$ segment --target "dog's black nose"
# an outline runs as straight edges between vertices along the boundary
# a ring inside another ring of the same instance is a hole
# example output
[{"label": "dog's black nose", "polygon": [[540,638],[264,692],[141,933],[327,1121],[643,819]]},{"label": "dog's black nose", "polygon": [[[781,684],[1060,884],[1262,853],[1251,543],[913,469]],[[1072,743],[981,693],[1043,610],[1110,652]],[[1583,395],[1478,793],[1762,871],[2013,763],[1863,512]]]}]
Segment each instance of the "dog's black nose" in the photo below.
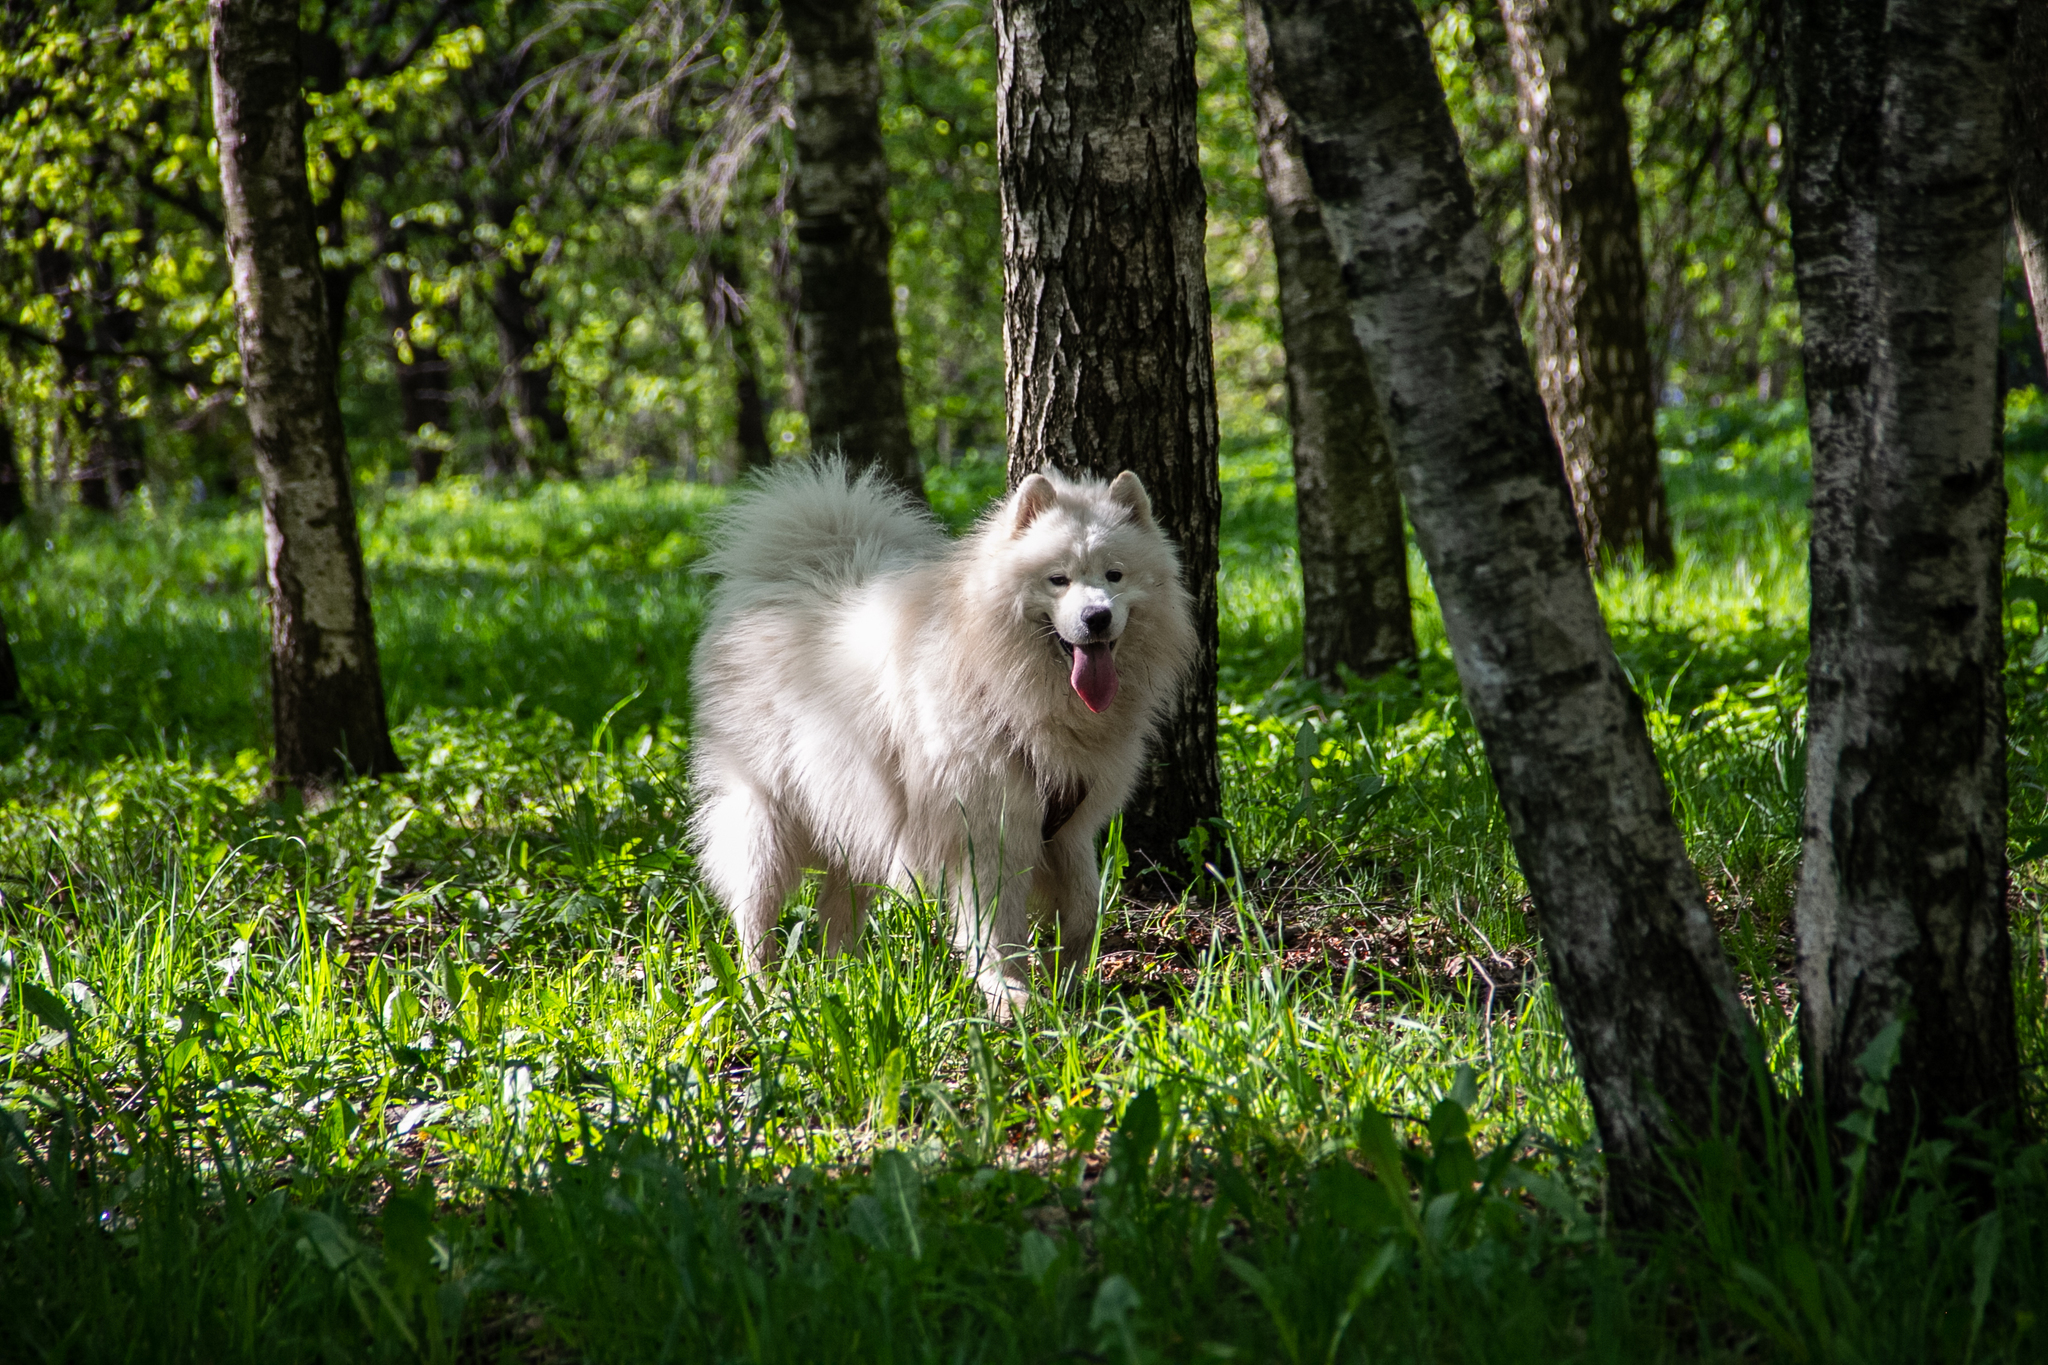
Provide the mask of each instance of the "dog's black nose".
[{"label": "dog's black nose", "polygon": [[1098,637],[1107,635],[1113,623],[1113,613],[1111,607],[1095,606],[1084,609],[1081,618],[1083,626],[1091,636]]}]

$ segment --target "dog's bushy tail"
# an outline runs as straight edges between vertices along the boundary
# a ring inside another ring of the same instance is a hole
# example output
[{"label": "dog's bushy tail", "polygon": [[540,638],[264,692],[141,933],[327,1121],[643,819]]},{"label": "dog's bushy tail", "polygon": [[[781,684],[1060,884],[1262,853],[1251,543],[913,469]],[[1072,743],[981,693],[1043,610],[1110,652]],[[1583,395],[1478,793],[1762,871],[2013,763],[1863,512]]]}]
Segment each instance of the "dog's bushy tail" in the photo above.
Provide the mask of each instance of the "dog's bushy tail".
[{"label": "dog's bushy tail", "polygon": [[699,571],[721,577],[723,594],[779,584],[800,584],[827,591],[852,587],[879,571],[931,556],[944,548],[945,536],[927,512],[917,507],[876,469],[852,477],[844,460],[835,456],[813,461],[792,461],[759,478],[735,497],[715,523],[716,547],[698,565]]}]

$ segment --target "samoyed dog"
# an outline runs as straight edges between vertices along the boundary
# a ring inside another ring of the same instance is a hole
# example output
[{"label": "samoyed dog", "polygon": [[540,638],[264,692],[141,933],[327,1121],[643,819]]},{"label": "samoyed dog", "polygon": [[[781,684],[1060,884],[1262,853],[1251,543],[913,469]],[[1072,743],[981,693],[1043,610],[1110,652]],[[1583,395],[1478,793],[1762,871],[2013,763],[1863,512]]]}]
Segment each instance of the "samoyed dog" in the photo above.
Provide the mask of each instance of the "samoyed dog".
[{"label": "samoyed dog", "polygon": [[749,972],[774,961],[778,913],[809,869],[823,873],[817,901],[825,952],[841,952],[860,935],[870,887],[944,891],[956,941],[998,1016],[1024,998],[1032,930],[1055,931],[1069,961],[1048,955],[1056,976],[1092,943],[1097,907],[1095,838],[1133,790],[1149,742],[1195,654],[1196,635],[1175,549],[1156,523],[1142,482],[1128,470],[1107,483],[1034,473],[957,542],[872,471],[852,479],[842,461],[827,460],[770,473],[731,504],[703,569],[720,578],[693,662],[692,833],[705,879],[733,916]]}]

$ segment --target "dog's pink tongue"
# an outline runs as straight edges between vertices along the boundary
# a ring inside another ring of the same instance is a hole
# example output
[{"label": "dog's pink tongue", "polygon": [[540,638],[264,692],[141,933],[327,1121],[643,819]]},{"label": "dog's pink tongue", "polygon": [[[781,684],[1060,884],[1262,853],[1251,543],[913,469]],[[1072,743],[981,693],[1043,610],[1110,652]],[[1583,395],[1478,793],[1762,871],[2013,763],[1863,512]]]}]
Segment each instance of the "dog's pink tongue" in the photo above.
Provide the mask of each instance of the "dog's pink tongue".
[{"label": "dog's pink tongue", "polygon": [[1092,712],[1101,713],[1111,704],[1117,691],[1118,681],[1111,645],[1106,643],[1075,645],[1072,659],[1071,686]]}]

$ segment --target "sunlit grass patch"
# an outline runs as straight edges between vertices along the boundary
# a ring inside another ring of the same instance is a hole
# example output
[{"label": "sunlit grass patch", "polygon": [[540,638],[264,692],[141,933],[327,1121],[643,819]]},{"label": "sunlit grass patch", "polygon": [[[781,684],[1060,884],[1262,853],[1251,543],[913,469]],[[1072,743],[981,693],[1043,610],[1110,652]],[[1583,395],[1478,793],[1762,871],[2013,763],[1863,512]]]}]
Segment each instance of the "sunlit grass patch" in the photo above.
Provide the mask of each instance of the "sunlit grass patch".
[{"label": "sunlit grass patch", "polygon": [[[861,952],[823,960],[807,890],[780,923],[790,952],[758,988],[739,978],[728,923],[697,882],[687,847],[688,657],[705,598],[691,567],[721,493],[658,480],[406,490],[364,505],[401,774],[311,809],[263,800],[262,627],[256,517],[166,508],[107,522],[73,519],[0,534],[17,595],[5,605],[41,716],[8,732],[0,822],[0,1104],[0,1232],[42,1278],[26,1298],[98,1324],[132,1321],[107,1285],[209,1271],[157,1330],[217,1343],[264,1320],[225,1303],[277,1303],[271,1325],[407,1359],[482,1340],[640,1360],[679,1340],[706,1354],[766,1354],[767,1312],[789,1359],[864,1330],[906,1342],[941,1318],[990,1358],[1044,1358],[1038,1344],[1115,1357],[1129,1330],[1265,1359],[1284,1320],[1302,1354],[1491,1353],[1508,1321],[1543,1359],[1609,1341],[1624,1359],[1662,1350],[1679,1268],[1632,1263],[1599,1238],[1594,1132],[1479,739],[1462,705],[1425,568],[1411,555],[1420,661],[1340,693],[1302,680],[1291,488],[1284,448],[1228,457],[1222,587],[1224,819],[1185,849],[1203,891],[1173,903],[1122,899],[1107,848],[1101,965],[1074,996],[989,1023],[933,903],[884,894]],[[1598,586],[1730,953],[1766,1026],[1780,1083],[1796,1080],[1785,980],[1803,765],[1804,492],[1797,441],[1750,425],[1728,470],[1708,438],[1667,437],[1681,564],[1665,578],[1612,568]],[[2042,820],[2039,607],[2012,599],[2014,852]],[[1887,1245],[1898,1279],[1863,1259],[1834,1270],[1868,1299],[1923,1280],[1968,1301],[1974,1268],[1919,1252],[1967,1221],[1937,1199]],[[2016,984],[2024,1057],[2048,1057],[2041,861],[2021,860],[2015,871]],[[2011,574],[2043,576],[2040,463],[2015,460]],[[1002,466],[977,460],[932,473],[933,503],[958,528],[1002,490]],[[2021,1180],[1995,1282],[2018,1305],[2040,1257]],[[1402,1198],[1359,1191],[1379,1114],[1395,1114]],[[1537,1267],[1562,1298],[1515,1297]]]}]

